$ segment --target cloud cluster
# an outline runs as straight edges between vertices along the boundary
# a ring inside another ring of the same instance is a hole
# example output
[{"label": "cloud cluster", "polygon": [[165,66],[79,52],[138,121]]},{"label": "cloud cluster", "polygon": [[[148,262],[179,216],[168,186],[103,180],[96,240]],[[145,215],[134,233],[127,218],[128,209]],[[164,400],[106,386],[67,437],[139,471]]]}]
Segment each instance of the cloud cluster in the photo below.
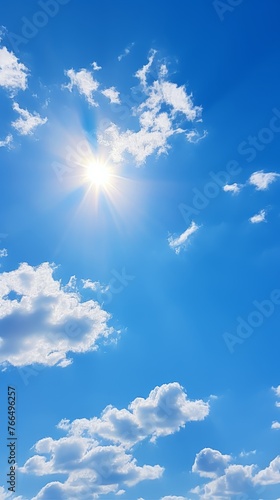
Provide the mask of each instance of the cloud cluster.
[{"label": "cloud cluster", "polygon": [[192,470],[197,473],[202,477],[210,477],[212,480],[202,486],[195,487],[191,492],[198,495],[201,500],[212,499],[210,500],[229,498],[234,498],[242,495],[248,498],[256,500],[263,497],[262,492],[265,486],[271,485],[280,484],[280,455],[272,460],[267,468],[258,471],[257,465],[251,465],[227,464],[233,460],[231,456],[222,454],[218,451],[210,448],[205,448],[196,455],[195,461]]},{"label": "cloud cluster", "polygon": [[58,424],[58,428],[66,431],[67,436],[56,440],[49,437],[42,439],[36,443],[34,447],[36,454],[28,460],[19,470],[23,473],[41,476],[52,474],[66,474],[67,478],[64,483],[56,481],[47,484],[33,500],[46,500],[50,497],[71,500],[75,498],[82,498],[88,500],[98,494],[118,493],[125,488],[132,486],[143,480],[159,479],[162,475],[164,470],[160,465],[148,465],[138,466],[136,460],[132,454],[131,449],[136,443],[148,438],[153,442],[159,437],[166,436],[174,433],[185,426],[186,422],[204,420],[209,413],[209,403],[201,400],[190,401],[179,383],[171,383],[163,385],[152,390],[146,399],[138,397],[125,409],[119,410],[111,406],[106,407],[99,418],[95,417],[91,419],[63,420]]},{"label": "cloud cluster", "polygon": [[[95,98],[101,93],[107,98],[109,99],[110,103],[120,104],[119,92],[113,87],[107,88],[99,91],[100,84],[94,77],[91,71],[83,68],[76,72],[73,68],[65,71],[65,75],[69,78],[70,82],[62,87],[72,92],[74,87],[78,90],[79,94],[84,97],[91,106],[97,107],[99,104]],[[93,71],[98,71],[102,69],[102,67],[98,66],[96,62],[93,62],[92,65]]]},{"label": "cloud cluster", "polygon": [[256,190],[261,191],[267,190],[271,184],[277,180],[280,176],[277,172],[265,172],[262,170],[253,173],[245,184],[239,184],[235,183],[231,184],[227,184],[222,187],[225,192],[239,193],[247,184],[253,186]]},{"label": "cloud cluster", "polygon": [[168,241],[170,248],[174,250],[176,254],[179,254],[181,250],[186,248],[186,245],[191,235],[195,233],[199,228],[201,226],[199,226],[194,222],[191,223],[191,224],[181,235],[177,237],[175,235],[168,237]]},{"label": "cloud cluster", "polygon": [[26,366],[36,363],[47,366],[66,366],[72,362],[67,356],[69,352],[80,353],[95,350],[100,339],[104,339],[115,332],[108,326],[109,314],[101,308],[99,304],[91,300],[83,302],[77,291],[62,286],[61,282],[53,277],[55,267],[48,263],[44,263],[35,268],[23,262],[16,270],[0,274],[0,363],[19,367]]},{"label": "cloud cluster", "polygon": [[[179,86],[175,83],[167,80],[168,72],[166,65],[162,64],[157,72],[153,68],[155,61],[156,51],[151,51],[147,64],[138,70],[135,75],[139,82],[144,101],[133,109],[133,114],[138,120],[138,131],[129,129],[122,131],[116,123],[111,122],[105,130],[99,133],[98,140],[100,144],[108,149],[112,160],[116,163],[122,162],[127,154],[133,158],[137,165],[145,163],[146,159],[153,154],[160,155],[167,152],[170,147],[169,139],[176,134],[184,134],[187,140],[191,142],[197,142],[201,137],[197,130],[181,128],[187,122],[193,123],[200,120],[202,108],[194,105],[192,94],[188,94],[185,86]],[[205,137],[206,131],[201,134]]]}]

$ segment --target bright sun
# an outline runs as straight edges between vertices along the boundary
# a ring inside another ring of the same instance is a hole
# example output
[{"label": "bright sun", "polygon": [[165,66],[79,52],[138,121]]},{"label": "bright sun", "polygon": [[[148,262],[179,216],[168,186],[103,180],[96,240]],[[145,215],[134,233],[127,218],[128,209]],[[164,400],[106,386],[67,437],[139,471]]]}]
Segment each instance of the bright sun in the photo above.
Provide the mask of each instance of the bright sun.
[{"label": "bright sun", "polygon": [[87,167],[87,169],[86,176],[91,185],[98,187],[105,187],[108,185],[111,176],[110,169],[107,164],[103,161],[99,159],[95,159],[95,160],[90,162]]}]

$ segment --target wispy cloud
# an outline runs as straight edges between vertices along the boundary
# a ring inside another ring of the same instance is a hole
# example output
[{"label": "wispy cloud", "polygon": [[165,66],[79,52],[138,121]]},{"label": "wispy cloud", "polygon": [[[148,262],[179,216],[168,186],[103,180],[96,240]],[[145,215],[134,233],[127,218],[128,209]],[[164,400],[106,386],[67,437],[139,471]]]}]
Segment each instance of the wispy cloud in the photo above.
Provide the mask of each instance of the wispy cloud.
[{"label": "wispy cloud", "polygon": [[194,234],[200,227],[194,222],[192,222],[190,226],[179,236],[177,237],[174,235],[168,238],[168,242],[170,247],[174,250],[176,254],[179,254],[181,250],[182,249],[186,247],[186,244],[192,234]]},{"label": "wispy cloud", "polygon": [[10,91],[14,94],[18,90],[25,90],[27,87],[27,82],[28,70],[25,65],[19,62],[17,57],[15,56],[13,52],[9,52],[5,46],[0,49],[0,87],[3,87]]},{"label": "wispy cloud", "polygon": [[10,134],[8,134],[4,140],[0,140],[0,147],[6,147],[10,148],[11,144],[13,140],[13,136]]},{"label": "wispy cloud", "polygon": [[94,94],[97,90],[99,86],[99,82],[93,78],[92,73],[86,69],[82,69],[76,72],[74,69],[72,69],[65,71],[65,75],[70,79],[70,83],[62,87],[67,88],[71,93],[74,87],[76,87],[81,95],[83,95],[91,106],[98,106],[94,98]]},{"label": "wispy cloud", "polygon": [[98,140],[101,145],[107,148],[112,160],[117,163],[122,162],[126,154],[130,155],[138,165],[144,164],[147,158],[155,153],[159,156],[167,153],[170,148],[169,139],[176,134],[184,134],[188,142],[197,142],[207,135],[205,130],[201,135],[196,129],[191,130],[181,127],[187,122],[199,121],[202,110],[201,106],[194,105],[192,95],[188,93],[184,85],[180,86],[168,80],[168,71],[166,65],[162,64],[158,70],[153,68],[157,51],[151,50],[147,63],[134,74],[140,82],[140,86],[143,96],[143,101],[132,110],[134,116],[138,118],[138,125],[137,130],[126,129],[122,132],[116,123],[111,122],[106,129],[98,134]]},{"label": "wispy cloud", "polygon": [[28,110],[20,108],[19,104],[15,102],[13,105],[14,110],[19,113],[20,117],[16,120],[11,123],[12,127],[15,128],[20,135],[32,135],[37,127],[46,123],[48,118],[42,118],[39,114],[35,112],[32,115]]},{"label": "wispy cloud", "polygon": [[135,44],[134,45],[134,41],[133,43],[129,44],[125,49],[123,53],[118,56],[118,61],[121,61],[122,59],[130,54],[131,50]]},{"label": "wispy cloud", "polygon": [[266,222],[266,212],[263,208],[260,212],[249,218],[249,221],[254,224],[257,223]]},{"label": "wispy cloud", "polygon": [[103,68],[100,66],[94,61],[95,62],[91,63],[91,65],[94,71],[99,71]]}]

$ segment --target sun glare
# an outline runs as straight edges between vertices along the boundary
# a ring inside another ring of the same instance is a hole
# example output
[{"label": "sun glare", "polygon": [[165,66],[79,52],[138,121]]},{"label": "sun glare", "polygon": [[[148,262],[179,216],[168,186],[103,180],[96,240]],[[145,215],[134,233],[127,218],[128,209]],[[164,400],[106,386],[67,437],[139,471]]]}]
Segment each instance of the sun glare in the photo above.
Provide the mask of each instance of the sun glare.
[{"label": "sun glare", "polygon": [[90,162],[87,167],[86,177],[90,184],[97,187],[106,187],[110,181],[110,179],[111,175],[109,166],[103,161],[99,159]]}]

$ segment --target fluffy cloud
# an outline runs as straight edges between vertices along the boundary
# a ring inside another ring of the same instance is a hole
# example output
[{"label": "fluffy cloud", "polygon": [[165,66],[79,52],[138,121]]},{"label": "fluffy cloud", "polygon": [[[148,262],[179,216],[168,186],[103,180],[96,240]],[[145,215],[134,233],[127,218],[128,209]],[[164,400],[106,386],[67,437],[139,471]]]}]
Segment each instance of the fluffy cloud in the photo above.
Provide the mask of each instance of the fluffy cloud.
[{"label": "fluffy cloud", "polygon": [[112,441],[115,445],[122,443],[125,447],[130,447],[142,440],[148,437],[153,443],[158,437],[170,435],[177,431],[189,421],[196,421],[203,420],[209,413],[209,403],[201,400],[190,401],[182,388],[178,383],[169,383],[153,389],[147,398],[137,398],[129,405],[128,409],[119,410],[111,406],[106,407],[103,412],[101,418],[94,418],[90,420],[84,419],[74,420],[70,425],[69,421],[61,421],[59,426],[74,435],[81,435],[85,434]]},{"label": "fluffy cloud", "polygon": [[264,173],[263,169],[260,171],[254,172],[250,177],[248,182],[252,185],[258,190],[266,190],[269,186],[269,185],[277,180],[280,176],[280,174],[273,172]]},{"label": "fluffy cloud", "polygon": [[23,262],[15,271],[0,273],[0,343],[1,347],[0,362],[4,365],[8,363],[18,367],[26,366],[36,363],[48,366],[58,365],[63,367],[72,362],[67,356],[68,352],[80,353],[95,350],[100,339],[108,337],[114,330],[106,325],[110,317],[108,313],[100,308],[99,304],[91,300],[83,302],[78,292],[63,287],[60,281],[54,279],[53,275],[55,267],[48,263],[44,263],[35,268]]},{"label": "fluffy cloud", "polygon": [[[99,84],[93,77],[90,71],[88,71],[85,69],[75,72],[74,68],[69,70],[65,71],[65,75],[70,79],[70,84],[63,86],[71,92],[73,89],[73,87],[77,87],[79,93],[85,97],[89,104],[93,106],[98,106],[94,99],[93,95],[98,90]],[[96,70],[98,66],[93,66],[93,69]]]},{"label": "fluffy cloud", "polygon": [[37,127],[46,123],[48,118],[43,118],[37,113],[32,114],[27,110],[21,109],[16,101],[13,105],[13,109],[18,112],[20,116],[17,120],[13,121],[11,125],[17,130],[20,135],[32,135],[34,131]]},{"label": "fluffy cloud", "polygon": [[174,250],[176,254],[179,254],[181,250],[182,249],[186,247],[186,244],[192,234],[196,232],[199,228],[201,226],[199,226],[194,222],[192,222],[190,226],[178,237],[174,236],[169,237],[168,242],[170,247]]},{"label": "fluffy cloud", "polygon": [[8,256],[8,252],[7,249],[3,248],[4,249],[0,249],[0,258],[6,257]]},{"label": "fluffy cloud", "polygon": [[7,492],[4,487],[0,486],[0,500],[26,500],[21,496],[16,496],[16,498],[12,492]]},{"label": "fluffy cloud", "polygon": [[6,47],[2,47],[0,50],[0,86],[5,88],[13,93],[18,90],[25,90],[27,87],[27,79],[28,71],[24,64],[20,63],[12,51],[10,53]]},{"label": "fluffy cloud", "polygon": [[233,498],[238,498],[242,495],[253,500],[263,498],[264,487],[270,485],[280,484],[280,455],[271,461],[268,467],[262,470],[258,471],[256,465],[244,465],[235,464],[227,466],[227,462],[231,460],[230,456],[220,454],[217,450],[205,449],[197,454],[193,468],[193,472],[198,472],[201,476],[205,476],[207,472],[209,478],[211,473],[214,479],[204,485],[194,488],[191,492],[198,495],[201,500],[217,500]]},{"label": "fluffy cloud", "polygon": [[154,388],[147,398],[137,398],[129,405],[128,409],[117,410],[111,406],[106,407],[100,418],[86,419],[79,419],[72,422],[63,419],[57,426],[67,432],[66,437],[55,439],[48,437],[40,440],[34,445],[35,454],[19,469],[22,473],[43,476],[51,474],[66,474],[67,478],[65,482],[54,481],[46,485],[33,500],[62,499],[73,500],[77,498],[88,500],[95,498],[99,495],[113,493],[120,496],[125,488],[133,486],[144,480],[153,480],[161,477],[164,470],[160,465],[138,465],[129,448],[144,438],[149,437],[153,440],[157,437],[171,434],[183,427],[187,421],[196,420],[202,420],[209,414],[209,405],[201,400],[189,401],[181,386],[177,382]]},{"label": "fluffy cloud", "polygon": [[99,71],[103,68],[101,66],[97,66],[99,65],[94,61],[91,65],[94,71]]},{"label": "fluffy cloud", "polygon": [[256,223],[265,222],[266,220],[266,212],[265,210],[261,210],[259,213],[249,218],[249,221],[252,223]]},{"label": "fluffy cloud", "polygon": [[11,143],[13,139],[12,135],[10,134],[8,134],[4,140],[0,140],[0,147],[10,147]]},{"label": "fluffy cloud", "polygon": [[[105,130],[99,133],[98,138],[99,143],[107,148],[113,161],[117,163],[123,161],[126,154],[132,156],[138,166],[145,163],[146,159],[153,154],[160,155],[167,152],[170,147],[169,139],[176,134],[184,134],[188,141],[196,142],[206,135],[205,130],[202,135],[196,130],[185,130],[180,126],[186,122],[199,121],[203,108],[194,105],[192,95],[187,93],[185,86],[180,86],[167,80],[168,73],[166,65],[161,65],[159,71],[155,72],[152,68],[155,60],[156,51],[151,51],[147,64],[138,70],[135,75],[140,80],[140,87],[144,100],[132,110],[138,121],[138,130],[127,129],[123,131],[112,121]],[[154,78],[151,78],[152,73]]]},{"label": "fluffy cloud", "polygon": [[242,186],[236,183],[232,183],[234,184],[225,184],[227,185],[223,186],[223,190],[226,192],[233,192],[231,193],[238,194],[236,193],[240,192]]},{"label": "fluffy cloud", "polygon": [[227,466],[229,461],[231,461],[231,456],[221,454],[218,450],[214,450],[210,448],[205,448],[196,455],[194,465],[193,463],[192,472],[198,473],[202,477],[215,478],[223,474]]},{"label": "fluffy cloud", "polygon": [[111,103],[120,104],[120,99],[119,97],[120,93],[114,88],[116,87],[111,87],[102,91],[102,94],[109,99]]},{"label": "fluffy cloud", "polygon": [[271,426],[272,429],[280,430],[280,422],[274,421]]}]

